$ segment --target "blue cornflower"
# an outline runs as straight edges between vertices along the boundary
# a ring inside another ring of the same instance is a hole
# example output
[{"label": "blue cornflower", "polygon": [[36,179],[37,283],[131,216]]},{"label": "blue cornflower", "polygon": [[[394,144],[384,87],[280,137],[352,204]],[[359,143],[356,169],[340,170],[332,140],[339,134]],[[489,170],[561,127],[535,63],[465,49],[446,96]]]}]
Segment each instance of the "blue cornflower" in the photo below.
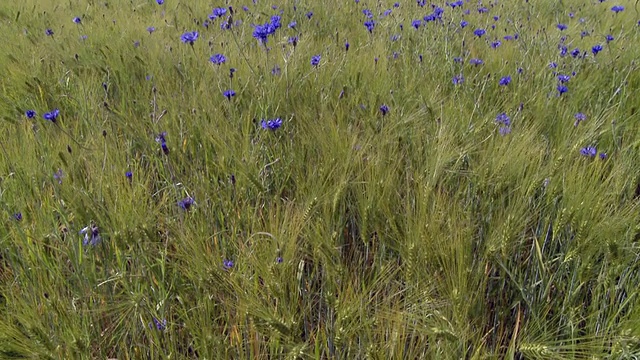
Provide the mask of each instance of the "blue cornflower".
[{"label": "blue cornflower", "polygon": [[229,270],[230,269],[234,266],[234,262],[233,261],[228,259],[224,259],[223,262],[223,266],[225,270]]},{"label": "blue cornflower", "polygon": [[367,9],[363,9],[362,12],[365,16],[366,17],[370,19],[373,18],[373,12],[372,14],[371,10]]},{"label": "blue cornflower", "polygon": [[23,217],[21,212],[17,212],[12,215],[12,218],[17,221],[21,221]]},{"label": "blue cornflower", "polygon": [[478,36],[476,37],[481,37],[486,34],[486,30],[479,28],[474,30],[474,35]]},{"label": "blue cornflower", "polygon": [[157,4],[159,5],[163,5],[164,4],[164,0],[156,0]]},{"label": "blue cornflower", "polygon": [[581,38],[583,38],[589,36],[589,32],[585,30],[581,32]]},{"label": "blue cornflower", "polygon": [[79,24],[81,23],[81,18],[79,17],[74,17],[73,20],[74,23]]},{"label": "blue cornflower", "polygon": [[418,5],[421,7],[424,7],[426,3],[426,0],[416,0]]},{"label": "blue cornflower", "polygon": [[509,126],[501,126],[499,129],[499,131],[500,135],[504,136],[510,133],[511,133],[511,127]]},{"label": "blue cornflower", "polygon": [[51,111],[44,114],[43,113],[43,117],[44,119],[52,122],[55,123],[57,118],[59,115],[59,109],[55,109]]},{"label": "blue cornflower", "polygon": [[181,41],[184,43],[189,43],[191,46],[196,41],[199,35],[197,31],[192,31],[194,32],[187,32],[181,35]]},{"label": "blue cornflower", "polygon": [[389,107],[385,104],[384,104],[379,107],[381,108],[379,108],[383,116],[385,116],[389,111]]},{"label": "blue cornflower", "polygon": [[572,50],[571,53],[570,53],[573,58],[577,58],[580,54],[580,49],[578,48],[576,48]]},{"label": "blue cornflower", "polygon": [[428,23],[428,22],[432,22],[436,20],[436,15],[432,13],[433,14],[429,14],[424,17],[423,18],[424,21]]},{"label": "blue cornflower", "polygon": [[297,22],[295,21],[293,21],[289,23],[288,28],[290,28],[295,29],[295,28],[297,24]]},{"label": "blue cornflower", "polygon": [[491,47],[495,49],[499,47],[500,45],[501,47],[501,42],[499,40],[495,40],[497,41],[492,42]]},{"label": "blue cornflower", "polygon": [[388,9],[384,11],[382,17],[385,17],[391,14],[392,12],[392,10],[390,9]]},{"label": "blue cornflower", "polygon": [[511,76],[504,76],[506,77],[502,77],[499,82],[499,85],[504,86],[508,85],[511,81]]},{"label": "blue cornflower", "polygon": [[364,25],[371,34],[375,26],[375,22],[371,20],[369,20],[364,22]]},{"label": "blue cornflower", "polygon": [[52,36],[54,34],[53,30],[48,28],[48,29],[45,30],[45,34],[48,36]]},{"label": "blue cornflower", "polygon": [[189,210],[191,206],[195,203],[194,199],[190,197],[187,197],[183,199],[178,201],[177,204],[178,206],[184,210]]},{"label": "blue cornflower", "polygon": [[565,46],[561,46],[560,49],[560,56],[562,57],[566,56],[567,52],[568,52],[568,48]]},{"label": "blue cornflower", "polygon": [[345,42],[345,51],[348,51],[350,46],[349,42]]},{"label": "blue cornflower", "polygon": [[100,237],[98,228],[92,221],[90,225],[80,230],[79,234],[84,235],[83,244],[84,246],[88,245],[95,246],[101,241],[101,237]]},{"label": "blue cornflower", "polygon": [[416,29],[418,29],[421,25],[421,20],[417,19],[419,20],[413,20],[412,22],[412,26]]},{"label": "blue cornflower", "polygon": [[557,23],[557,28],[561,31],[563,31],[567,29],[568,28],[566,24],[559,23],[558,25]]},{"label": "blue cornflower", "polygon": [[283,262],[283,258],[281,256],[277,256],[279,257],[276,257],[276,263],[279,264]]},{"label": "blue cornflower", "polygon": [[167,155],[169,154],[169,149],[166,143],[166,132],[162,132],[156,136],[155,141],[161,144],[161,147],[164,154]]},{"label": "blue cornflower", "polygon": [[594,56],[601,51],[602,51],[603,48],[602,45],[598,44],[592,47],[592,52]]},{"label": "blue cornflower", "polygon": [[459,85],[464,83],[464,78],[462,74],[458,75],[455,75],[452,79],[452,83],[455,85]]},{"label": "blue cornflower", "polygon": [[468,26],[469,23],[467,21],[463,20],[460,23],[461,28],[466,28],[464,27]]},{"label": "blue cornflower", "polygon": [[574,127],[578,126],[580,122],[585,121],[586,119],[586,115],[583,113],[579,112],[574,115],[575,120],[574,125]]},{"label": "blue cornflower", "polygon": [[505,113],[504,112],[499,114],[498,114],[495,119],[496,122],[502,125],[506,126],[510,126],[511,124],[511,120],[509,116]]},{"label": "blue cornflower", "polygon": [[596,156],[597,152],[597,151],[596,147],[590,146],[586,146],[588,147],[583,148],[580,150],[580,154],[587,157],[591,157],[592,158]]},{"label": "blue cornflower", "polygon": [[281,17],[276,15],[275,15],[271,17],[270,22],[274,29],[274,31],[280,28],[281,28]]},{"label": "blue cornflower", "polygon": [[311,61],[310,62],[312,66],[317,67],[319,64],[321,59],[321,55],[319,54],[311,57]]},{"label": "blue cornflower", "polygon": [[155,27],[151,26],[146,28],[148,29],[147,30],[149,33],[150,34],[154,32],[156,30]]},{"label": "blue cornflower", "polygon": [[569,81],[571,77],[568,75],[559,74],[557,77],[558,79],[561,83],[565,83]]},{"label": "blue cornflower", "polygon": [[459,64],[463,63],[463,58],[461,57],[454,57],[453,59],[454,63],[461,63]]},{"label": "blue cornflower", "polygon": [[568,87],[564,85],[561,84],[557,86],[557,90],[559,94],[557,95],[562,95],[564,93],[568,92]]},{"label": "blue cornflower", "polygon": [[33,110],[28,110],[25,112],[25,116],[30,119],[35,117],[36,116],[36,112]]},{"label": "blue cornflower", "polygon": [[511,41],[515,39],[513,35],[506,35],[502,38],[506,41]]},{"label": "blue cornflower", "polygon": [[308,19],[311,19],[313,15],[313,12],[311,11],[307,13],[306,16]]},{"label": "blue cornflower", "polygon": [[618,13],[622,11],[624,11],[624,6],[618,5],[614,6],[611,9],[613,12]]},{"label": "blue cornflower", "polygon": [[62,184],[63,173],[61,169],[58,169],[53,175],[54,180],[57,180],[59,184]]},{"label": "blue cornflower", "polygon": [[602,160],[606,160],[608,157],[607,153],[605,153],[601,152],[599,155],[600,159]]},{"label": "blue cornflower", "polygon": [[216,65],[220,65],[226,62],[226,57],[222,54],[221,54],[217,53],[219,54],[214,54],[214,55],[210,57],[210,61],[214,64]]},{"label": "blue cornflower", "polygon": [[[149,323],[149,327],[152,329],[155,324],[155,328],[159,331],[163,331],[166,329],[167,325],[167,321],[166,319],[160,320],[154,317],[153,318],[153,324],[151,323]],[[162,0],[157,0],[160,1],[164,1]]]},{"label": "blue cornflower", "polygon": [[612,35],[608,34],[607,36],[606,34],[606,39],[607,43],[608,43],[614,40],[614,37]]},{"label": "blue cornflower", "polygon": [[282,123],[282,122],[281,118],[274,118],[276,119],[268,120],[264,119],[261,121],[261,125],[263,129],[266,129],[274,131],[281,127]]},{"label": "blue cornflower", "polygon": [[224,16],[227,12],[227,9],[225,8],[214,8],[211,15],[213,18],[213,19]]},{"label": "blue cornflower", "polygon": [[483,60],[477,58],[473,58],[469,60],[469,63],[476,66],[484,64]]},{"label": "blue cornflower", "polygon": [[132,180],[132,172],[130,171],[126,171],[125,173],[125,177],[130,181]]},{"label": "blue cornflower", "polygon": [[236,95],[236,92],[234,90],[228,89],[230,90],[225,90],[223,93],[224,96],[229,100]]}]

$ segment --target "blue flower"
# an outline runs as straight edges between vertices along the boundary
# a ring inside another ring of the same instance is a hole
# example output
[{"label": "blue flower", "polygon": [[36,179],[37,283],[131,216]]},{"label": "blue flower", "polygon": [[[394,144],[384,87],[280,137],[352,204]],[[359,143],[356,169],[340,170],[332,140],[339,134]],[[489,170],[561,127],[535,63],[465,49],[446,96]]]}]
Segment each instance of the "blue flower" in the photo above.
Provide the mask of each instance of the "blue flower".
[{"label": "blue flower", "polygon": [[12,218],[17,221],[21,221],[23,216],[21,212],[17,212],[12,215]]},{"label": "blue flower", "polygon": [[607,153],[605,153],[601,152],[599,155],[600,159],[602,160],[606,160],[608,157]]},{"label": "blue flower", "polygon": [[88,245],[95,246],[101,241],[101,237],[100,237],[98,228],[92,221],[90,225],[80,230],[79,234],[84,235],[83,244],[84,246]]},{"label": "blue flower", "polygon": [[573,58],[577,58],[580,54],[580,49],[578,48],[576,48],[571,51],[571,55]]},{"label": "blue flower", "polygon": [[295,28],[297,24],[297,22],[295,21],[293,21],[289,23],[288,28],[290,28],[295,29]]},{"label": "blue flower", "polygon": [[166,132],[162,132],[156,136],[155,141],[161,144],[161,147],[164,154],[167,155],[169,154],[169,149],[166,143]]},{"label": "blue flower", "polygon": [[458,75],[455,75],[452,79],[452,83],[455,85],[459,85],[464,83],[464,78],[462,74]]},{"label": "blue flower", "polygon": [[59,184],[62,184],[63,173],[61,169],[59,169],[54,173],[53,178],[58,181]]},{"label": "blue flower", "polygon": [[234,266],[234,262],[233,261],[228,259],[224,259],[223,262],[223,266],[225,270],[229,270],[230,269]]},{"label": "blue flower", "polygon": [[560,93],[557,95],[562,95],[564,93],[568,92],[568,87],[564,85],[561,84],[557,86],[557,91]]},{"label": "blue flower", "polygon": [[317,67],[319,64],[321,59],[321,55],[319,54],[311,57],[311,61],[310,62],[312,66]]},{"label": "blue flower", "polygon": [[611,9],[613,12],[618,13],[625,10],[624,6],[618,5],[615,6],[614,5]]},{"label": "blue flower", "polygon": [[308,19],[311,19],[313,15],[313,12],[311,11],[307,13],[306,16]]},{"label": "blue flower", "polygon": [[492,42],[491,47],[494,48],[494,49],[499,47],[500,45],[501,47],[501,42],[499,40],[495,40],[497,41]]},{"label": "blue flower", "polygon": [[509,116],[505,113],[504,112],[499,114],[498,114],[495,119],[496,122],[502,125],[506,126],[510,126],[511,124],[511,120]]},{"label": "blue flower", "polygon": [[421,20],[417,19],[419,20],[413,20],[412,22],[412,26],[416,29],[418,29],[419,28],[421,24]]},{"label": "blue flower", "polygon": [[44,114],[43,113],[43,117],[44,119],[55,123],[57,118],[59,115],[59,109],[55,109],[51,111]]},{"label": "blue flower", "polygon": [[194,32],[187,32],[181,35],[181,41],[184,43],[189,43],[191,46],[196,41],[199,35],[200,34],[196,31],[192,31]]},{"label": "blue flower", "polygon": [[195,203],[194,199],[190,197],[187,197],[183,199],[178,201],[177,204],[178,206],[184,210],[189,210],[191,206]]},{"label": "blue flower", "polygon": [[25,116],[30,119],[35,117],[36,116],[36,112],[33,110],[28,110],[25,112]]},{"label": "blue flower", "polygon": [[227,9],[225,8],[214,8],[210,17],[212,20],[216,18],[224,16],[227,12]]},{"label": "blue flower", "polygon": [[590,146],[586,146],[588,147],[583,148],[580,150],[580,154],[587,157],[591,157],[592,158],[596,156],[597,152],[597,151],[596,147]]},{"label": "blue flower", "polygon": [[602,51],[603,48],[602,45],[598,44],[592,47],[592,52],[594,56],[601,51]]},{"label": "blue flower", "polygon": [[53,30],[48,28],[48,29],[45,30],[45,34],[48,36],[52,36],[54,34]]},{"label": "blue flower", "polygon": [[157,4],[159,5],[163,5],[164,4],[164,0],[156,0]]},{"label": "blue flower", "polygon": [[151,26],[146,28],[148,29],[147,30],[149,33],[150,34],[154,32],[156,30],[155,27]]},{"label": "blue flower", "polygon": [[574,115],[575,120],[574,125],[574,127],[578,126],[580,122],[585,121],[586,119],[586,115],[583,113],[579,112]]},{"label": "blue flower", "polygon": [[511,133],[511,127],[509,126],[501,126],[499,129],[499,131],[500,135],[504,136],[510,133]]},{"label": "blue flower", "polygon": [[236,95],[236,92],[234,90],[230,89],[229,90],[225,90],[223,93],[224,96],[229,100]]},{"label": "blue flower", "polygon": [[132,180],[132,172],[130,171],[126,171],[125,173],[125,177],[130,181]]},{"label": "blue flower", "polygon": [[465,28],[469,23],[467,21],[463,20],[460,23],[461,28]]},{"label": "blue flower", "polygon": [[486,30],[479,28],[475,30],[474,31],[474,35],[478,36],[476,37],[481,37],[486,34]]},{"label": "blue flower", "polygon": [[214,55],[210,57],[210,61],[214,64],[216,65],[220,65],[226,62],[226,58],[224,55],[220,54],[214,54]]},{"label": "blue flower", "polygon": [[389,111],[389,107],[385,104],[384,104],[379,107],[381,108],[379,108],[383,116],[385,116]]},{"label": "blue flower", "polygon": [[345,51],[348,51],[350,46],[349,42],[345,42]]},{"label": "blue flower", "polygon": [[499,82],[499,85],[504,86],[508,85],[511,81],[511,76],[504,76],[506,77],[502,77]]},{"label": "blue flower", "polygon": [[614,37],[612,35],[608,34],[607,36],[606,34],[606,39],[607,43],[608,43],[614,40]]},{"label": "blue flower", "polygon": [[[155,325],[155,328],[159,331],[163,331],[166,329],[167,325],[167,321],[166,319],[160,320],[154,317],[153,320],[153,324],[151,323],[149,323],[149,327],[153,329],[153,325]],[[164,0],[158,0],[159,2]]]},{"label": "blue flower", "polygon": [[267,120],[263,119],[261,122],[262,129],[266,129],[274,131],[281,127],[282,123],[282,122],[281,118],[276,118],[271,120]]},{"label": "blue flower", "polygon": [[73,20],[74,23],[79,24],[81,23],[81,18],[78,17],[74,17]]},{"label": "blue flower", "polygon": [[369,20],[364,22],[364,25],[371,34],[375,26],[375,22],[371,20]]},{"label": "blue flower", "polygon": [[473,58],[469,60],[469,63],[476,66],[484,64],[483,60],[477,58]]},{"label": "blue flower", "polygon": [[557,77],[558,79],[561,83],[565,83],[569,81],[571,77],[568,75],[559,74]]},{"label": "blue flower", "polygon": [[563,31],[567,29],[568,28],[566,24],[559,23],[558,25],[557,23],[557,28],[561,31]]}]

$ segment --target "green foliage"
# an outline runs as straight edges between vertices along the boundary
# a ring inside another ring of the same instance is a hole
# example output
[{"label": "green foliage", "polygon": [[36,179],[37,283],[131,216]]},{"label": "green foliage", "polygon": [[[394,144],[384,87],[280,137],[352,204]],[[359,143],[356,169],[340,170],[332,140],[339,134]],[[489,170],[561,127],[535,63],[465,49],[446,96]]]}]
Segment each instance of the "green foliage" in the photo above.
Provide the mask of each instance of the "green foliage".
[{"label": "green foliage", "polygon": [[[446,6],[444,19],[412,29],[412,17],[432,10],[409,1],[399,5],[345,1],[246,4],[203,27],[212,5],[201,1],[69,1],[64,3],[26,0],[0,4],[0,25],[6,37],[0,49],[0,239],[0,358],[18,359],[95,358],[285,358],[289,359],[498,358],[524,359],[577,358],[629,358],[640,355],[640,301],[638,199],[640,192],[638,105],[640,101],[639,34],[633,1],[619,1],[627,10],[614,15],[609,1],[501,2],[484,15],[470,2],[470,15]],[[282,8],[282,26],[264,45],[252,37],[253,24],[264,24]],[[557,73],[572,74],[568,93],[557,96]],[[588,56],[557,55],[561,35],[569,49],[581,48]],[[504,112],[511,118],[510,134],[501,135],[495,116]],[[579,151],[590,144],[608,155],[606,159],[585,157]],[[616,37],[595,57],[589,50],[608,33]],[[365,7],[373,10],[376,26],[371,34],[363,25]],[[261,120],[281,117],[283,124],[278,130],[262,129]],[[180,34],[196,30],[201,33],[193,45],[180,42]],[[519,38],[492,49],[490,41],[517,33]],[[225,64],[213,65],[208,58],[217,52],[226,55]],[[42,119],[43,113],[59,108],[56,123]],[[155,137],[166,131],[167,155]],[[196,203],[183,210],[178,201],[191,197]],[[483,39],[472,35],[478,26],[489,30]],[[500,78],[509,75],[514,79],[508,86],[497,85]],[[450,79],[462,73],[465,83],[455,86]],[[92,223],[101,240],[90,244]],[[310,66],[311,56],[320,54],[320,66]],[[483,58],[484,66],[470,65],[470,58]],[[570,24],[565,33],[555,28],[558,22]],[[221,94],[230,88],[237,94],[229,100]],[[573,126],[578,111],[588,118]],[[39,114],[32,119],[24,115],[30,108]],[[378,108],[385,103],[390,111],[384,116]],[[295,47],[287,39],[299,34]]]}]

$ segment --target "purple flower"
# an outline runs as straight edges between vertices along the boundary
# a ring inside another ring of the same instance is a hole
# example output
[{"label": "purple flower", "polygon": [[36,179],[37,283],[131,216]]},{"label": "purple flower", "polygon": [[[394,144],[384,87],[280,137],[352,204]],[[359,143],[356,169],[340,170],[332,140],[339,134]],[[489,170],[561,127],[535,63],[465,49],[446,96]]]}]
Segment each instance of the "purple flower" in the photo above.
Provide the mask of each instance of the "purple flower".
[{"label": "purple flower", "polygon": [[293,21],[289,23],[288,28],[295,29],[295,28],[297,24],[297,22],[295,21]]},{"label": "purple flower", "polygon": [[418,29],[421,25],[421,20],[413,20],[412,22],[412,26],[416,29]]},{"label": "purple flower", "polygon": [[616,13],[618,13],[622,11],[624,11],[624,6],[618,5],[616,5],[612,7],[611,10],[612,11]]},{"label": "purple flower", "polygon": [[45,30],[45,34],[48,36],[52,36],[54,34],[53,30],[48,28],[48,29]]},{"label": "purple flower", "polygon": [[57,118],[59,115],[59,109],[55,109],[51,111],[44,114],[43,113],[43,117],[44,119],[52,122],[55,123]]},{"label": "purple flower", "polygon": [[181,41],[184,43],[189,43],[191,46],[196,41],[199,35],[197,31],[192,31],[194,32],[187,32],[181,35]]},{"label": "purple flower", "polygon": [[560,83],[565,83],[569,81],[571,77],[568,75],[559,74],[557,77]]},{"label": "purple flower", "polygon": [[468,26],[468,22],[464,20],[463,19],[460,23],[461,28],[466,28],[464,27]]},{"label": "purple flower", "polygon": [[483,60],[477,58],[473,58],[469,60],[469,63],[476,66],[484,64]]},{"label": "purple flower", "polygon": [[154,32],[156,30],[155,27],[151,26],[146,28],[148,29],[147,30],[149,33],[150,34]]},{"label": "purple flower", "polygon": [[608,157],[607,153],[605,153],[601,152],[599,155],[600,159],[602,160],[606,160]]},{"label": "purple flower", "polygon": [[590,157],[592,158],[596,156],[597,152],[597,151],[596,147],[591,146],[587,146],[587,147],[581,149],[580,152],[581,155],[586,157]]},{"label": "purple flower", "polygon": [[509,126],[501,126],[499,129],[499,131],[500,135],[504,136],[510,133],[511,133],[511,127]]},{"label": "purple flower", "polygon": [[210,61],[214,64],[216,65],[220,65],[226,62],[226,58],[224,55],[217,53],[219,54],[214,54],[214,55],[210,57]]},{"label": "purple flower", "polygon": [[384,117],[389,111],[389,107],[385,104],[382,104],[384,105],[381,105],[379,109],[381,112]]},{"label": "purple flower", "polygon": [[557,23],[557,28],[561,31],[563,31],[567,29],[568,28],[566,24],[559,23],[558,25]]},{"label": "purple flower", "polygon": [[101,238],[99,234],[99,230],[97,226],[92,222],[90,222],[92,223],[88,226],[82,229],[79,233],[80,235],[84,235],[83,244],[84,246],[88,245],[95,246],[101,241]]},{"label": "purple flower", "polygon": [[375,22],[371,20],[369,20],[364,22],[364,25],[371,34],[375,26]]},{"label": "purple flower", "polygon": [[228,259],[224,259],[223,262],[223,266],[225,270],[229,270],[230,269],[234,266],[234,262],[233,261]]},{"label": "purple flower", "polygon": [[499,82],[499,85],[504,86],[508,85],[511,81],[511,76],[504,76],[506,77],[502,77]]},{"label": "purple flower", "polygon": [[460,85],[464,83],[464,78],[462,74],[458,75],[455,75],[452,79],[452,83],[455,85]]},{"label": "purple flower", "polygon": [[227,9],[225,8],[220,7],[218,8],[214,8],[211,15],[209,16],[212,20],[223,16],[227,13]]},{"label": "purple flower", "polygon": [[236,92],[234,90],[230,89],[229,90],[225,90],[223,93],[224,96],[229,100],[236,95]]},{"label": "purple flower", "polygon": [[130,171],[126,171],[125,173],[125,177],[130,181],[132,180],[132,172]]},{"label": "purple flower", "polygon": [[21,221],[23,216],[21,212],[17,212],[12,215],[12,218],[16,221]]},{"label": "purple flower", "polygon": [[281,118],[276,118],[271,120],[267,120],[263,119],[261,122],[262,128],[274,131],[281,127],[282,123],[282,122]]},{"label": "purple flower", "polygon": [[157,4],[159,5],[163,5],[164,4],[164,0],[156,0]]},{"label": "purple flower", "polygon": [[562,95],[564,93],[568,92],[568,87],[564,85],[561,84],[557,86],[557,90],[559,94],[557,95]]},{"label": "purple flower", "polygon": [[586,115],[580,112],[574,115],[575,120],[574,125],[574,127],[579,125],[579,123],[586,120]]},{"label": "purple flower", "polygon": [[319,64],[321,59],[321,55],[319,54],[311,57],[311,61],[310,62],[312,66],[317,67]]},{"label": "purple flower", "polygon": [[178,201],[177,204],[178,206],[184,210],[189,210],[191,206],[195,203],[194,199],[190,197],[187,197],[183,199]]},{"label": "purple flower", "polygon": [[28,110],[25,112],[25,116],[30,119],[35,117],[36,116],[36,112],[33,110]]},{"label": "purple flower", "polygon": [[474,31],[474,35],[478,36],[476,37],[481,37],[486,34],[486,30],[479,28],[475,30]]},{"label": "purple flower", "polygon": [[345,42],[345,51],[348,51],[350,46],[349,42]]},{"label": "purple flower", "polygon": [[607,43],[608,43],[614,40],[614,37],[612,35],[608,34],[607,36],[606,34],[606,39]]},{"label": "purple flower", "polygon": [[61,169],[59,169],[54,173],[53,178],[58,181],[59,184],[62,184],[63,173]]},{"label": "purple flower", "polygon": [[73,20],[74,23],[79,24],[81,23],[81,18],[78,17],[74,17]]},{"label": "purple flower", "polygon": [[573,58],[577,58],[580,54],[580,49],[578,48],[576,48],[571,51],[571,55]]},{"label": "purple flower", "polygon": [[[153,324],[150,323],[148,327],[153,328],[153,325],[155,325],[155,328],[159,331],[163,331],[166,329],[167,325],[167,321],[166,319],[160,320],[154,317],[153,320]],[[158,0],[159,3],[164,0]]]},{"label": "purple flower", "polygon": [[496,122],[500,124],[505,126],[509,126],[511,125],[511,121],[510,117],[503,112],[503,113],[498,114],[495,119]]},{"label": "purple flower", "polygon": [[495,49],[499,47],[500,45],[501,47],[501,42],[499,40],[495,40],[497,41],[492,42],[491,47]]},{"label": "purple flower", "polygon": [[603,48],[602,45],[598,44],[592,47],[592,52],[594,56],[601,51],[602,51]]},{"label": "purple flower", "polygon": [[311,11],[307,13],[306,16],[308,19],[311,19],[313,15],[313,12]]}]

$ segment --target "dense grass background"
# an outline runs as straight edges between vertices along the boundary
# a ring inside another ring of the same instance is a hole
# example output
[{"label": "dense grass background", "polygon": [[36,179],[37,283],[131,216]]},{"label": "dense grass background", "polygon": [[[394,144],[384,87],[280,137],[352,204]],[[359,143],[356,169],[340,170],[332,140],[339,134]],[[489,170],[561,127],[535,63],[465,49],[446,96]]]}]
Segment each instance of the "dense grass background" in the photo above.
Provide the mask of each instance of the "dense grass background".
[{"label": "dense grass background", "polygon": [[[640,14],[634,1],[485,1],[486,13],[475,0],[454,8],[441,1],[422,7],[414,1],[324,1],[263,1],[227,4],[205,1],[64,1],[25,0],[0,4],[0,25],[5,39],[0,45],[0,209],[0,358],[52,358],[255,358],[406,359],[429,358],[629,358],[640,355],[639,188],[640,104]],[[267,23],[280,14],[282,25],[264,44],[253,38],[254,25]],[[102,241],[87,245],[79,231],[94,223]],[[434,12],[436,4],[444,9],[441,19],[411,27],[411,22]],[[501,136],[496,117],[503,112],[511,119],[510,133]],[[232,5],[233,10],[203,26],[213,8]],[[279,130],[262,129],[261,119],[282,118]],[[571,76],[563,95],[557,91],[559,73]],[[180,41],[186,31],[200,32],[193,46]],[[368,33],[364,9],[370,9],[376,27]],[[217,52],[228,58],[221,66],[208,61]],[[61,113],[54,123],[41,117],[56,108]],[[598,148],[595,158],[580,153],[587,145]],[[164,131],[168,155],[154,139]],[[196,202],[185,211],[178,203],[189,196]],[[319,67],[309,64],[313,55],[321,55]],[[513,77],[509,86],[498,85],[505,75]],[[228,101],[222,93],[230,88],[237,94]],[[583,113],[587,118],[575,126],[575,113]],[[482,38],[473,35],[478,27],[488,30]],[[452,78],[461,74],[465,82],[454,86]],[[590,49],[599,43],[604,49],[595,56]],[[483,66],[470,64],[472,57],[484,60]],[[610,11],[615,4],[626,7],[621,13]]]}]

